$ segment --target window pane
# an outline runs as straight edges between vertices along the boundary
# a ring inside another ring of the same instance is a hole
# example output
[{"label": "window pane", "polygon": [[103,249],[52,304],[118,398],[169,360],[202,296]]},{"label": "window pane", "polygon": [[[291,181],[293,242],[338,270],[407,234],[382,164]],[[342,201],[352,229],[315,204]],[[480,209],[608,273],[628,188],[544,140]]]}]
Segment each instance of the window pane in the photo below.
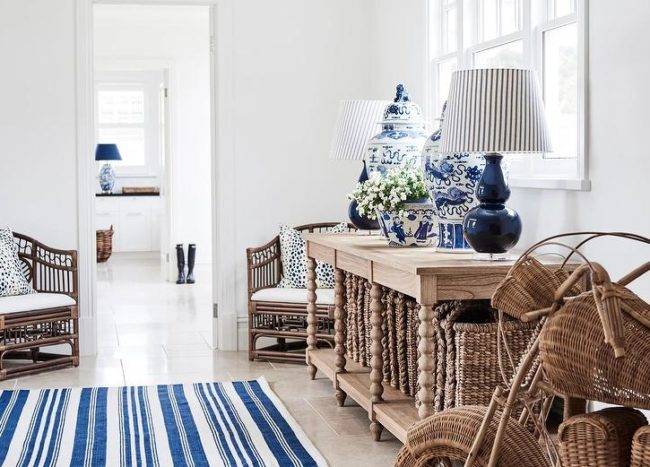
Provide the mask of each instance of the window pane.
[{"label": "window pane", "polygon": [[554,17],[556,18],[564,16],[575,12],[575,4],[574,0],[555,0]]},{"label": "window pane", "polygon": [[443,29],[444,33],[443,42],[443,53],[455,52],[457,48],[457,21],[456,8],[454,7],[447,9],[443,11]]},{"label": "window pane", "polygon": [[481,20],[481,40],[486,41],[494,38],[498,36],[497,11],[497,4],[498,0],[481,0],[481,6],[480,10]]},{"label": "window pane", "polygon": [[122,161],[116,161],[114,165],[123,166],[145,166],[145,155],[144,128],[98,128],[98,143],[112,143],[117,144],[120,153],[122,157]]},{"label": "window pane", "polygon": [[135,124],[144,122],[144,90],[100,90],[98,93],[98,120],[99,124]]},{"label": "window pane", "polygon": [[499,68],[526,67],[523,50],[523,42],[520,40],[494,47],[478,52],[474,54],[474,66],[477,68]]},{"label": "window pane", "polygon": [[501,35],[506,35],[520,30],[519,13],[520,9],[519,0],[501,0]]},{"label": "window pane", "polygon": [[438,87],[437,91],[438,99],[436,103],[436,113],[435,117],[438,117],[444,104],[448,97],[449,90],[452,72],[456,70],[457,66],[457,60],[454,58],[441,62],[437,66]]},{"label": "window pane", "polygon": [[544,53],[544,92],[545,108],[554,152],[547,156],[555,158],[575,158],[577,154],[577,135],[578,131],[577,104],[577,30],[576,22],[568,25],[545,32],[543,37]]}]

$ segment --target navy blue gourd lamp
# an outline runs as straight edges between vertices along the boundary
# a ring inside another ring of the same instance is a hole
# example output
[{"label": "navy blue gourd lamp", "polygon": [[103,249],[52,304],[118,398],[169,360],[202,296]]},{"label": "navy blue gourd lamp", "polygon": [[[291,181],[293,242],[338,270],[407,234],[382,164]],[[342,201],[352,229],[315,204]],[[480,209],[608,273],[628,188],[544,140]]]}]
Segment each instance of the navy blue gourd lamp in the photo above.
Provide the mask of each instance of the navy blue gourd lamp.
[{"label": "navy blue gourd lamp", "polygon": [[[363,160],[363,167],[357,182],[363,182],[368,180],[368,172],[364,158],[368,141],[377,131],[377,127],[382,119],[384,110],[390,101],[378,100],[343,100],[340,104],[338,118],[330,150],[330,159],[349,160]],[[356,201],[351,201],[348,210],[348,215],[352,224],[360,230],[379,230],[379,224],[377,220],[370,219],[358,213]]]},{"label": "navy blue gourd lamp", "polygon": [[446,117],[443,123],[440,153],[484,153],[486,166],[477,188],[477,197],[480,203],[466,214],[463,225],[467,242],[479,255],[479,259],[500,259],[518,242],[522,229],[522,223],[518,213],[504,205],[510,196],[510,189],[507,184],[501,167],[502,153],[542,153],[552,151],[543,105],[535,72],[527,69],[473,69],[454,71],[451,82]]},{"label": "navy blue gourd lamp", "polygon": [[104,193],[111,193],[113,189],[115,181],[115,173],[109,161],[118,161],[122,159],[116,144],[97,144],[96,148],[95,157],[95,161],[105,161],[106,163],[100,168],[99,177],[100,187]]}]

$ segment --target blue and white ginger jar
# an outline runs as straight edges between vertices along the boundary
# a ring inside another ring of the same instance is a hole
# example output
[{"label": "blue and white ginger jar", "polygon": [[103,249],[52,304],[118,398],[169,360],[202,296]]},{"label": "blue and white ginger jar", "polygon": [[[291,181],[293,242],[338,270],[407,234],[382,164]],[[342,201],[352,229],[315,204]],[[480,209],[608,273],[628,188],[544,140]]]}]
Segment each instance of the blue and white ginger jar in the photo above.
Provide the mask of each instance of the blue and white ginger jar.
[{"label": "blue and white ginger jar", "polygon": [[[423,149],[421,162],[426,185],[434,205],[438,223],[438,245],[437,250],[443,252],[469,252],[473,251],[464,237],[463,220],[468,211],[479,203],[476,194],[476,188],[485,167],[485,161],[482,155],[476,154],[440,154],[439,150],[441,135],[441,127],[427,139]],[[446,103],[440,118],[442,124],[446,107]]]},{"label": "blue and white ginger jar", "polygon": [[435,213],[433,204],[426,199],[404,203],[403,211],[405,212],[406,216],[401,216],[399,212],[377,210],[377,214],[381,230],[383,234],[389,241],[389,246],[428,246],[433,245],[437,234],[435,226]]},{"label": "blue and white ginger jar", "polygon": [[112,167],[109,163],[105,163],[101,168],[99,174],[99,181],[101,189],[105,193],[111,193],[114,187],[115,181],[115,173]]},{"label": "blue and white ginger jar", "polygon": [[427,138],[424,120],[421,109],[417,104],[411,102],[408,94],[403,84],[398,84],[394,101],[385,108],[383,119],[380,123],[383,130],[369,140],[366,150],[366,162],[369,177],[378,174],[384,175],[394,166],[409,164],[418,165],[423,146]]}]

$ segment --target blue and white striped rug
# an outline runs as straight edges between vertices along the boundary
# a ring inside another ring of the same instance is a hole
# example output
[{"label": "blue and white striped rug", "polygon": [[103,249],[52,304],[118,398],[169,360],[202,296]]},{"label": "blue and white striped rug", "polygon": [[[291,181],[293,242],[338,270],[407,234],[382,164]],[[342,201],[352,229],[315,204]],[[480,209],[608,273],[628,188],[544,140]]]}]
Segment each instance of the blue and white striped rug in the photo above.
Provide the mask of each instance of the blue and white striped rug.
[{"label": "blue and white striped rug", "polygon": [[7,466],[102,466],[324,466],[326,462],[272,391],[264,378],[257,381],[146,386],[27,390],[7,390],[0,393],[0,464]]}]

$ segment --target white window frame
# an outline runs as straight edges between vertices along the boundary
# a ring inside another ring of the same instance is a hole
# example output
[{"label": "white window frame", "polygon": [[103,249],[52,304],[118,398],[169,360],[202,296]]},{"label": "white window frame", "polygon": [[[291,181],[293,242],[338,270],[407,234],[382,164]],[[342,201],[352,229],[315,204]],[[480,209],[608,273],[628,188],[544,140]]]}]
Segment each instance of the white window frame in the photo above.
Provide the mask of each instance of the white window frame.
[{"label": "white window frame", "polygon": [[439,103],[442,99],[438,91],[438,65],[455,57],[458,69],[473,67],[475,53],[521,40],[523,45],[525,64],[538,72],[543,90],[543,33],[576,21],[578,29],[578,84],[577,108],[578,117],[576,159],[557,159],[540,157],[518,156],[511,157],[512,164],[509,182],[512,187],[576,190],[588,191],[591,187],[588,175],[588,133],[587,129],[588,95],[588,0],[575,0],[575,13],[551,20],[556,0],[521,0],[520,17],[520,31],[478,43],[482,26],[480,21],[470,21],[473,26],[469,31],[463,31],[464,17],[477,18],[480,0],[456,0],[456,13],[457,51],[442,53],[443,35],[442,17],[443,0],[428,0],[428,35],[429,63],[426,68],[431,91],[430,99],[433,116],[438,117],[441,111]]},{"label": "white window frame", "polygon": [[163,80],[162,73],[158,71],[102,71],[96,73],[95,88],[95,101],[96,141],[98,138],[100,126],[98,117],[99,107],[97,102],[98,92],[102,89],[144,89],[145,107],[145,166],[128,166],[114,165],[114,170],[117,178],[152,178],[159,177],[162,168],[160,138],[161,132],[160,91]]}]

